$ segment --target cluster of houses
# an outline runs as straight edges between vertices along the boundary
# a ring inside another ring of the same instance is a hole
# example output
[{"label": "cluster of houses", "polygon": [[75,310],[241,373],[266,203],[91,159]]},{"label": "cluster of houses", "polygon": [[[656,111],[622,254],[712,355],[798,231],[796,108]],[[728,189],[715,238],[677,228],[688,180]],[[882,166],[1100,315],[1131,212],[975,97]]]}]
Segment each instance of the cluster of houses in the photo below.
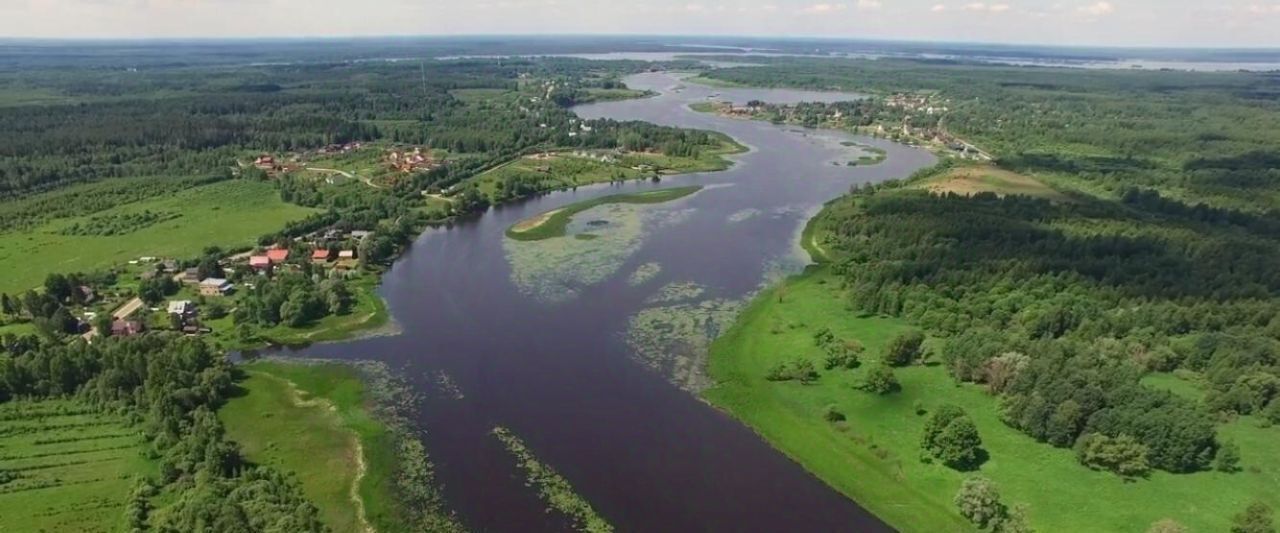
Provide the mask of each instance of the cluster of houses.
[{"label": "cluster of houses", "polygon": [[413,172],[419,170],[429,170],[438,167],[443,163],[439,160],[435,159],[428,149],[426,152],[419,147],[415,147],[412,151],[404,151],[392,150],[387,153],[386,160],[389,166],[394,170],[406,173]]},{"label": "cluster of houses", "polygon": [[331,144],[321,148],[316,152],[323,155],[340,154],[347,153],[358,150],[362,147],[362,143],[357,141],[343,144]]},{"label": "cluster of houses", "polygon": [[571,152],[570,156],[601,162],[601,163],[612,164],[617,163],[618,160],[616,155],[620,155],[621,151],[615,151],[614,153],[604,152],[596,152],[584,150],[578,150]]},{"label": "cluster of houses", "polygon": [[923,112],[928,115],[940,114],[949,111],[947,107],[936,101],[932,95],[913,93],[895,93],[885,99],[885,105],[889,107],[898,108],[913,112],[918,111]]}]

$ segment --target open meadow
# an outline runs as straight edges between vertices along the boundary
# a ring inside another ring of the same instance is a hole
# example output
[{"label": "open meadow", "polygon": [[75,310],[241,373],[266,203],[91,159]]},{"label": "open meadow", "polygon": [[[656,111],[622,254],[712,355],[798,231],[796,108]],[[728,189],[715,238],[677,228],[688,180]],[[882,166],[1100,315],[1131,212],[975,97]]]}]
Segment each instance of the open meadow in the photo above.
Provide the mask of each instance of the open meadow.
[{"label": "open meadow", "polygon": [[[260,236],[278,230],[289,222],[304,218],[315,210],[283,202],[272,183],[238,180],[228,180],[181,190],[169,195],[142,199],[81,215],[49,220],[36,227],[0,232],[0,268],[5,274],[0,280],[0,292],[17,293],[38,286],[49,273],[88,271],[112,267],[143,256],[187,258],[197,256],[207,247],[242,248],[254,245]],[[12,200],[5,203],[39,201],[38,197],[32,199]],[[105,226],[115,227],[110,234],[97,229]]]},{"label": "open meadow", "polygon": [[394,461],[386,428],[366,410],[371,402],[357,369],[339,364],[298,364],[259,362],[244,366],[246,378],[239,383],[241,393],[229,401],[218,412],[231,438],[240,444],[249,460],[295,474],[305,495],[320,508],[323,521],[336,532],[366,531],[371,523],[384,527],[391,518],[391,479]]}]

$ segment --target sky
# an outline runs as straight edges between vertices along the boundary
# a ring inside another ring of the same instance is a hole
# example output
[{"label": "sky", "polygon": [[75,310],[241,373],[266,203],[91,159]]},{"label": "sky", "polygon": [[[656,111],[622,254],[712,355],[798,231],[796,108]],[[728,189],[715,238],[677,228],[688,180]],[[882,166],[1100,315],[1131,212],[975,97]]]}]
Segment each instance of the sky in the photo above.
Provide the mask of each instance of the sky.
[{"label": "sky", "polygon": [[0,0],[0,37],[83,38],[266,37],[523,34],[761,35],[970,42],[1118,46],[1280,47],[1280,0],[741,0],[101,0]]}]

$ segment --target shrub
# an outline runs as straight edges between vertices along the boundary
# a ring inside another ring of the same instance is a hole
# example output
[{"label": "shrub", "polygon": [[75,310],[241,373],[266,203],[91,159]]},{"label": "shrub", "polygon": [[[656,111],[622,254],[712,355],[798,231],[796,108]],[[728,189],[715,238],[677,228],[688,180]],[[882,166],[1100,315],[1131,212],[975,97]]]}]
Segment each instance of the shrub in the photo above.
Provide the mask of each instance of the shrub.
[{"label": "shrub", "polygon": [[818,379],[819,375],[812,361],[802,358],[796,358],[788,362],[781,362],[776,364],[770,368],[766,375],[766,379],[770,381],[789,381],[794,380],[799,381],[804,384],[809,384]]},{"label": "shrub", "polygon": [[1099,434],[1085,434],[1077,443],[1077,459],[1084,465],[1093,469],[1110,471],[1125,477],[1144,477],[1149,473],[1150,467],[1148,460],[1149,448],[1130,436],[1124,434],[1114,438]]},{"label": "shrub", "polygon": [[865,391],[881,395],[892,393],[901,389],[900,385],[892,369],[888,365],[881,364],[871,368],[859,387]]},{"label": "shrub", "polygon": [[833,405],[827,405],[824,417],[828,422],[840,422],[846,420],[846,416],[842,413]]},{"label": "shrub", "polygon": [[1239,449],[1233,442],[1224,442],[1218,450],[1215,459],[1215,469],[1224,472],[1235,472],[1239,470],[1239,464],[1240,460]]},{"label": "shrub", "polygon": [[932,414],[926,423],[921,446],[922,452],[950,467],[962,470],[967,470],[977,467],[985,454],[981,447],[981,441],[975,425],[962,409],[953,405],[943,405]]},{"label": "shrub", "polygon": [[888,364],[894,366],[907,366],[917,361],[922,353],[922,345],[925,338],[923,332],[916,330],[910,330],[900,334],[891,340],[885,354],[884,361]]}]

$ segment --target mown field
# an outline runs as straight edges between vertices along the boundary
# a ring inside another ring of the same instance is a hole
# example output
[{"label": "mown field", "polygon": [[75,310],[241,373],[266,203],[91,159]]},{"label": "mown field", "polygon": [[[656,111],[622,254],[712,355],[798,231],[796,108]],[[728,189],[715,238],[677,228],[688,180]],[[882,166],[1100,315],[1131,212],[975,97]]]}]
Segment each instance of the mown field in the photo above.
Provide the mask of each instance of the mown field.
[{"label": "mown field", "polygon": [[[0,233],[0,271],[6,274],[0,278],[0,292],[17,293],[38,286],[49,273],[87,271],[115,266],[142,256],[176,257],[181,258],[198,256],[209,245],[230,248],[252,246],[259,236],[278,230],[288,222],[303,218],[314,210],[282,202],[271,183],[233,180],[194,187],[163,196],[128,203],[90,214],[48,221],[32,229]],[[72,234],[76,227],[92,228],[114,223],[120,228],[118,234]],[[164,215],[160,221],[148,222],[146,212]]]},{"label": "mown field", "polygon": [[1000,196],[1017,195],[1048,199],[1054,201],[1067,201],[1069,197],[1033,177],[999,168],[992,165],[959,165],[936,176],[923,181],[915,186],[937,194],[944,194],[948,193],[966,196],[987,192]]},{"label": "mown field", "polygon": [[249,460],[296,474],[306,497],[318,506],[327,525],[337,532],[363,531],[368,524],[385,531],[396,524],[393,508],[392,479],[395,463],[392,439],[385,426],[372,417],[368,409],[371,399],[356,369],[342,364],[294,364],[274,362],[258,362],[244,366],[247,378],[239,383],[243,393],[227,402],[218,413],[232,439],[239,443]]},{"label": "mown field", "polygon": [[123,419],[103,414],[72,401],[17,402],[0,404],[0,531],[56,532],[61,531],[119,531],[124,525],[124,506],[137,478],[156,475],[156,465],[144,457],[145,442],[138,428],[128,426]]},{"label": "mown field", "polygon": [[[915,366],[895,371],[903,390],[883,397],[853,389],[893,336],[909,326],[901,320],[871,316],[851,318],[835,287],[841,280],[820,269],[761,294],[740,316],[735,326],[713,344],[708,372],[718,385],[706,391],[705,398],[743,421],[808,470],[894,526],[905,531],[949,531],[969,529],[951,501],[966,474],[920,460],[920,440],[926,417],[916,413],[917,402],[929,412],[944,404],[957,404],[969,412],[991,457],[976,473],[996,481],[1007,504],[1028,504],[1031,523],[1041,531],[1143,531],[1155,521],[1171,517],[1194,531],[1227,531],[1231,517],[1256,498],[1280,508],[1280,457],[1273,448],[1274,430],[1261,428],[1254,417],[1242,417],[1220,427],[1220,433],[1240,446],[1242,471],[1234,473],[1210,471],[1179,475],[1156,470],[1146,479],[1131,481],[1080,466],[1071,450],[1050,447],[1008,427],[998,419],[996,400],[976,385],[956,385],[941,366]],[[813,333],[825,326],[842,339],[856,339],[868,347],[859,369],[825,371],[814,385],[765,380],[770,366],[794,356],[808,357],[821,368],[821,349],[813,343]],[[829,423],[823,416],[830,405],[848,417],[844,423]],[[1185,387],[1187,383],[1167,374],[1154,379]]]}]

